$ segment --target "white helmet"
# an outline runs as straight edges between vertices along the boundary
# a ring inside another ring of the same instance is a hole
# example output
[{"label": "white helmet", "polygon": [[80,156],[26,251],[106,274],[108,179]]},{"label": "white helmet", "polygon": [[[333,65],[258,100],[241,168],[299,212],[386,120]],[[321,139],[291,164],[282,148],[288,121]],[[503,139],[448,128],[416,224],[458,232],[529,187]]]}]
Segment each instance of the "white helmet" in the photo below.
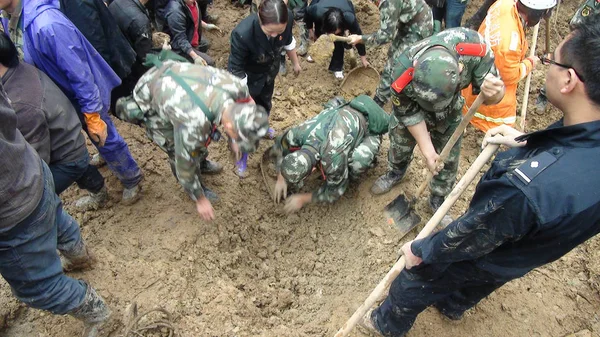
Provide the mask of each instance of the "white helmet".
[{"label": "white helmet", "polygon": [[531,9],[538,10],[543,10],[550,9],[557,5],[557,0],[519,0],[522,4]]}]

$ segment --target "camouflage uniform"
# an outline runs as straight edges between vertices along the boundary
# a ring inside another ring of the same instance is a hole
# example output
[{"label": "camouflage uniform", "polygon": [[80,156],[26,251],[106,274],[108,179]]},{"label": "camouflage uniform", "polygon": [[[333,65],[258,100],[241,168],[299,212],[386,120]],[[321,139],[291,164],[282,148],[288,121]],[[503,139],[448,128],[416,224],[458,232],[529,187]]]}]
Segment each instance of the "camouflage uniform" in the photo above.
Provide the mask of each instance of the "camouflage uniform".
[{"label": "camouflage uniform", "polygon": [[[167,61],[160,67],[153,67],[140,78],[133,92],[133,96],[118,101],[116,110],[119,117],[125,120],[144,123],[148,137],[167,153],[173,172],[180,183],[193,200],[203,197],[204,193],[201,182],[200,168],[208,156],[207,146],[213,134],[213,125],[220,124],[223,111],[237,100],[244,100],[250,97],[247,87],[237,77],[219,69],[172,61]],[[203,102],[215,119],[210,120],[202,109],[172,77],[164,73],[168,70],[182,78]]]},{"label": "camouflage uniform", "polygon": [[313,193],[313,202],[334,202],[342,196],[347,188],[350,177],[355,178],[373,165],[381,143],[381,135],[370,135],[366,118],[360,112],[346,104],[327,108],[316,116],[290,129],[276,139],[274,147],[275,160],[278,172],[285,170],[295,178],[287,183],[298,184],[305,176],[304,172],[308,171],[317,164],[305,162],[302,168],[285,167],[284,157],[290,155],[292,150],[303,151],[308,151],[315,160],[320,162],[321,168],[327,182]]},{"label": "camouflage uniform", "polygon": [[580,6],[574,15],[570,22],[570,25],[575,25],[581,23],[584,18],[594,14],[600,13],[600,0],[587,0]]},{"label": "camouflage uniform", "polygon": [[370,47],[382,45],[391,41],[391,45],[388,50],[388,59],[381,75],[381,79],[375,95],[376,100],[382,106],[390,99],[390,85],[393,80],[392,73],[395,59],[409,46],[433,34],[433,21],[431,9],[423,0],[383,0],[379,3],[380,19],[380,27],[378,31],[374,33],[361,36],[366,47]]},{"label": "camouflage uniform", "polygon": [[[392,89],[393,114],[390,119],[389,129],[390,137],[390,146],[388,154],[389,169],[399,172],[400,175],[404,175],[409,164],[412,159],[412,155],[416,142],[407,127],[418,124],[424,120],[430,133],[432,142],[438,154],[440,153],[460,122],[462,117],[461,111],[464,101],[460,91],[472,84],[474,92],[478,93],[486,75],[491,73],[497,76],[497,71],[494,66],[494,56],[491,49],[482,36],[478,32],[464,28],[453,28],[441,32],[416,44],[408,49],[398,58],[394,72],[394,78],[398,78],[413,64],[413,60],[419,57],[418,53],[437,45],[444,46],[464,68],[460,73],[451,103],[447,108],[439,110],[423,108],[422,104],[417,103],[417,94],[415,93],[414,82],[409,83],[400,93]],[[430,184],[432,195],[439,196],[448,196],[456,177],[460,153],[460,138],[449,154],[444,167],[438,175],[434,176]],[[461,42],[487,45],[486,54],[482,57],[459,55],[455,49],[456,44]],[[435,104],[436,88],[428,88],[428,94],[431,94],[431,102]]]}]

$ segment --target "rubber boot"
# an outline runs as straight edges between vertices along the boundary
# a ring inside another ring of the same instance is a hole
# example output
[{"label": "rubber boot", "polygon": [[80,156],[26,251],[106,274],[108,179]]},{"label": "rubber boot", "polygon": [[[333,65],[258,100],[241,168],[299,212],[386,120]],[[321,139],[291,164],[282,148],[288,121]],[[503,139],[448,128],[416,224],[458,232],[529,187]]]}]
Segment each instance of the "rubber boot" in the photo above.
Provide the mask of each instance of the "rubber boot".
[{"label": "rubber boot", "polygon": [[[434,214],[443,203],[445,199],[445,197],[431,194],[429,200],[429,204]],[[441,221],[440,220],[439,228],[442,229],[446,227],[455,220],[450,216],[451,215],[445,214]]]},{"label": "rubber boot", "polygon": [[101,207],[105,204],[108,199],[108,195],[106,186],[103,186],[99,192],[95,193],[89,193],[89,195],[81,198],[76,201],[75,206],[80,210],[86,211],[89,210],[95,210]]},{"label": "rubber boot", "polygon": [[201,173],[206,174],[216,174],[222,172],[223,168],[223,166],[215,161],[206,160],[202,162],[200,170],[201,170]]},{"label": "rubber boot", "polygon": [[434,20],[433,25],[433,32],[434,34],[439,33],[442,29],[442,22],[438,20]]},{"label": "rubber boot", "polygon": [[371,193],[375,195],[379,195],[384,194],[388,192],[403,179],[404,173],[398,170],[391,170],[377,179],[371,188]]},{"label": "rubber boot", "polygon": [[285,76],[287,73],[286,61],[285,56],[282,55],[279,69],[279,74],[283,76]]},{"label": "rubber boot", "polygon": [[101,328],[108,320],[111,314],[111,313],[105,302],[100,295],[99,296],[92,287],[86,284],[87,288],[85,297],[82,303],[68,314],[84,322],[84,326],[83,337],[97,337]]},{"label": "rubber boot", "polygon": [[137,185],[131,188],[124,188],[123,193],[122,199],[121,203],[125,205],[131,205],[137,202],[141,197],[141,189],[142,191],[140,184]]},{"label": "rubber boot", "polygon": [[62,267],[65,272],[83,270],[91,269],[96,262],[97,261],[93,255],[91,255],[82,239],[70,252],[61,251],[61,261]]},{"label": "rubber boot", "polygon": [[267,139],[271,140],[275,138],[276,137],[276,133],[274,129],[270,127],[269,127],[267,132],[263,137],[263,139]]},{"label": "rubber boot", "polygon": [[90,160],[90,162],[89,164],[96,167],[101,167],[105,165],[106,163],[106,162],[103,157],[100,154],[96,153],[98,154],[94,154]]},{"label": "rubber boot", "polygon": [[247,177],[247,165],[248,155],[247,153],[243,153],[241,158],[235,165],[235,173],[239,176],[237,177],[243,178]]}]

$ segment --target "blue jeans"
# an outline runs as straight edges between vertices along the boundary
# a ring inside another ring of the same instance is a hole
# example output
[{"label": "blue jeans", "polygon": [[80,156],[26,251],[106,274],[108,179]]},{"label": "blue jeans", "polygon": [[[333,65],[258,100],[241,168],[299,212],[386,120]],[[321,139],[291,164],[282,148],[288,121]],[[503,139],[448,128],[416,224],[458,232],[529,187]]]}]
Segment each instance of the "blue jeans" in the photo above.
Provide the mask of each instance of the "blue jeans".
[{"label": "blue jeans", "polygon": [[83,156],[72,162],[65,163],[51,164],[50,167],[54,182],[56,194],[60,194],[74,182],[76,182],[80,189],[84,189],[92,193],[98,193],[104,185],[104,179],[96,167],[89,165],[89,154],[86,150]]},{"label": "blue jeans", "polygon": [[44,181],[44,189],[42,197],[37,207],[28,217],[0,236],[0,274],[9,284],[15,296],[29,306],[40,309],[47,310],[55,314],[65,314],[78,307],[84,300],[87,288],[85,283],[66,276],[63,272],[57,249],[69,252],[82,240],[79,225],[62,207],[61,201],[56,194],[51,172],[46,164],[42,162]]},{"label": "blue jeans", "polygon": [[436,7],[432,8],[434,20],[445,21],[445,29],[451,28],[460,27],[461,25],[462,18],[469,0],[445,0],[445,6],[441,8]]}]

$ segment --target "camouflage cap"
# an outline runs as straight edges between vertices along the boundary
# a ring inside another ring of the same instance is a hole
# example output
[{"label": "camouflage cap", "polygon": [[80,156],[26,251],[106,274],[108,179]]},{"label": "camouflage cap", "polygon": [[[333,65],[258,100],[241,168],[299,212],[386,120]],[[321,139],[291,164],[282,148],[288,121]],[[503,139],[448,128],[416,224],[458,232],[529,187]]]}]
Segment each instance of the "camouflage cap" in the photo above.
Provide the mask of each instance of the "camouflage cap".
[{"label": "camouflage cap", "polygon": [[122,97],[118,99],[115,105],[115,113],[120,119],[134,123],[138,123],[142,121],[144,117],[144,113],[139,106],[132,96]]},{"label": "camouflage cap", "polygon": [[446,48],[433,48],[426,51],[418,58],[413,77],[412,84],[413,89],[416,95],[416,101],[424,110],[435,112],[441,111],[447,108],[453,100],[459,89],[460,80],[459,75],[459,66],[455,57]]},{"label": "camouflage cap", "polygon": [[267,134],[268,128],[268,115],[266,111],[262,106],[250,103],[234,103],[231,112],[234,122],[234,127],[238,136],[237,142],[243,153],[250,153],[256,151],[260,139]]},{"label": "camouflage cap", "polygon": [[313,166],[311,158],[309,154],[304,151],[300,150],[287,155],[284,158],[281,167],[281,173],[285,180],[289,183],[293,184],[297,184],[303,180],[311,173]]}]

